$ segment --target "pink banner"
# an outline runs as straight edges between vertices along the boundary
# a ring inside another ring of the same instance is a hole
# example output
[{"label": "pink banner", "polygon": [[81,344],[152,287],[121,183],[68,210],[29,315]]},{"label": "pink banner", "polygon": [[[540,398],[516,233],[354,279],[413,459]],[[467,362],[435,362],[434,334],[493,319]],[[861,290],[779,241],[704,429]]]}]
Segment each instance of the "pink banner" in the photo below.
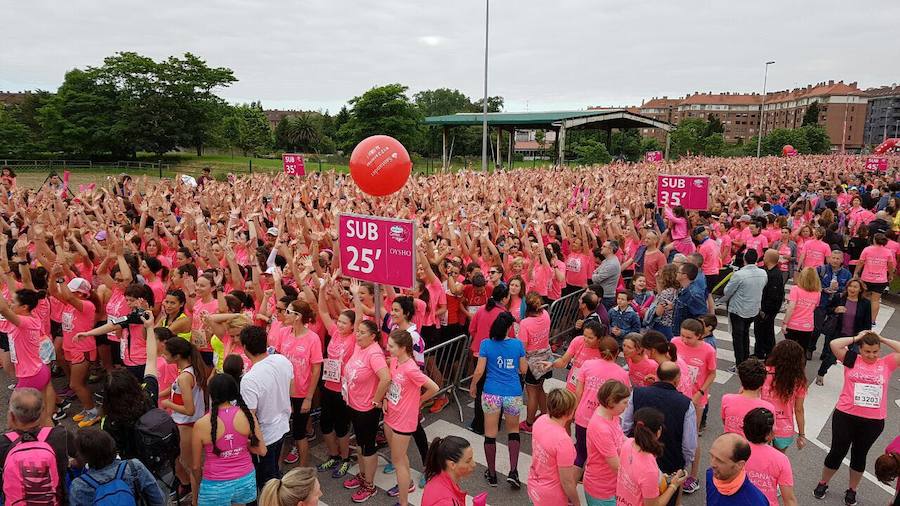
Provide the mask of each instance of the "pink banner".
[{"label": "pink banner", "polygon": [[416,279],[414,221],[353,214],[341,214],[339,218],[339,252],[342,273],[351,278],[403,288],[412,288]]},{"label": "pink banner", "polygon": [[658,175],[657,180],[657,205],[661,207],[668,205],[669,207],[682,206],[688,210],[708,210],[708,176]]},{"label": "pink banner", "polygon": [[285,153],[282,155],[283,161],[284,172],[286,175],[297,176],[301,176],[305,175],[304,157],[300,154],[295,154]]},{"label": "pink banner", "polygon": [[659,151],[650,151],[645,154],[645,161],[650,162],[657,162],[663,160],[663,153]]},{"label": "pink banner", "polygon": [[867,171],[874,172],[887,172],[888,164],[888,159],[885,157],[877,157],[871,156],[866,158],[865,167]]}]

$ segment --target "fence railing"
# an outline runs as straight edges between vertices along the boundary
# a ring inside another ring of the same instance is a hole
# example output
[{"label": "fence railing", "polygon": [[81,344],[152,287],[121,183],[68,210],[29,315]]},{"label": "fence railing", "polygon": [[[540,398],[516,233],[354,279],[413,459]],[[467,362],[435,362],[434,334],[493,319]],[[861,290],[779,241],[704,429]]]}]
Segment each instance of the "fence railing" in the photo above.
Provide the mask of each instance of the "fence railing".
[{"label": "fence railing", "polygon": [[437,382],[440,388],[437,395],[450,394],[456,404],[461,422],[464,420],[463,415],[462,405],[458,395],[456,386],[460,383],[462,375],[466,374],[468,352],[470,340],[469,336],[462,334],[438,345],[425,350],[424,355],[426,366],[426,373]]},{"label": "fence railing", "polygon": [[583,289],[576,292],[571,293],[554,301],[549,308],[549,312],[551,320],[550,339],[551,348],[555,351],[566,346],[574,335],[575,327],[575,322],[579,319],[578,311],[580,299],[586,289]]},{"label": "fence railing", "polygon": [[60,168],[92,168],[94,165],[91,160],[34,160],[12,159],[0,159],[0,166],[7,166],[15,170],[30,170]]}]

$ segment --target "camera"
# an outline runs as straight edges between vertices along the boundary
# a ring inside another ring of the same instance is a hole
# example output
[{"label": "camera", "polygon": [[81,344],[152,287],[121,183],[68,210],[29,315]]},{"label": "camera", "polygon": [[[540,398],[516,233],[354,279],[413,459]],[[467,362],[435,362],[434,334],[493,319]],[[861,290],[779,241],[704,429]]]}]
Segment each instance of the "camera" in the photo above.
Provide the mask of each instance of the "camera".
[{"label": "camera", "polygon": [[650,210],[655,209],[655,203],[651,202],[646,202],[644,205],[645,208]]}]

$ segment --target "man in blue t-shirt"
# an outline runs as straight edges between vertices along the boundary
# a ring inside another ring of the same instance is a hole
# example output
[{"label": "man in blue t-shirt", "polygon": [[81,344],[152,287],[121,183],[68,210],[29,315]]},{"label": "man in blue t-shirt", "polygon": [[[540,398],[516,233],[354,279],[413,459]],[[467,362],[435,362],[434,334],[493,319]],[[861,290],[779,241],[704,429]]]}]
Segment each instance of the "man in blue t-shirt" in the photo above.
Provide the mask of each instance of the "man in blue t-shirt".
[{"label": "man in blue t-shirt", "polygon": [[751,454],[751,448],[747,440],[739,434],[727,433],[718,437],[710,447],[711,468],[707,470],[707,481],[706,488],[707,506],[723,506],[727,505],[742,506],[768,506],[768,499],[750,480],[746,474],[745,465]]}]

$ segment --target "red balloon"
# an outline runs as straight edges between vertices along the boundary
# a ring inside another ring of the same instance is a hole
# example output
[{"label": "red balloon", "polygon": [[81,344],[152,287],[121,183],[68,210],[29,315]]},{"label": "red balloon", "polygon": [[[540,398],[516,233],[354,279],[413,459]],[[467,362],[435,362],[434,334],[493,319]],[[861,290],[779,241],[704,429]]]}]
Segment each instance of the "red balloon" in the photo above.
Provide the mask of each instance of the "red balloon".
[{"label": "red balloon", "polygon": [[402,144],[392,137],[383,135],[375,135],[367,138],[360,142],[354,149],[351,155],[349,164],[351,176],[362,191],[373,196],[384,196],[392,194],[403,187],[411,173],[412,165],[409,154]]},{"label": "red balloon", "polygon": [[784,145],[782,150],[783,154],[787,154],[795,150],[795,148],[791,145]]}]

